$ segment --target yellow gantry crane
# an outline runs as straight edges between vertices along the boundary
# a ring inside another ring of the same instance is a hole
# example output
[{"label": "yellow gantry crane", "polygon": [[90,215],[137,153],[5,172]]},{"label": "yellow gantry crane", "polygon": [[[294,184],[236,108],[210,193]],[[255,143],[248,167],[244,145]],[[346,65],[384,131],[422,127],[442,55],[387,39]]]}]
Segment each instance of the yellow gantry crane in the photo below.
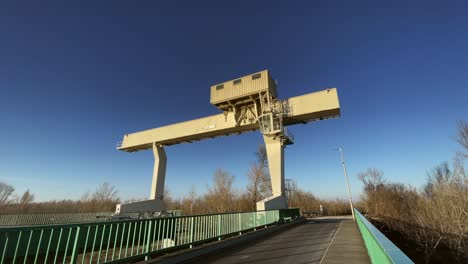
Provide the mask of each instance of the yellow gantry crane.
[{"label": "yellow gantry crane", "polygon": [[272,188],[272,196],[257,202],[257,210],[266,210],[287,208],[284,184],[284,147],[294,143],[294,137],[288,130],[286,126],[333,118],[340,116],[340,108],[336,87],[283,100],[279,99],[277,95],[277,84],[267,69],[256,73],[215,85],[211,86],[211,104],[220,109],[223,113],[206,117],[125,135],[116,149],[129,152],[152,149],[155,159],[150,199],[145,201],[117,205],[116,213],[151,213],[165,211],[166,207],[163,200],[164,186],[167,160],[164,148],[170,145],[196,141],[223,136],[239,134],[250,131],[260,130],[265,142]]}]

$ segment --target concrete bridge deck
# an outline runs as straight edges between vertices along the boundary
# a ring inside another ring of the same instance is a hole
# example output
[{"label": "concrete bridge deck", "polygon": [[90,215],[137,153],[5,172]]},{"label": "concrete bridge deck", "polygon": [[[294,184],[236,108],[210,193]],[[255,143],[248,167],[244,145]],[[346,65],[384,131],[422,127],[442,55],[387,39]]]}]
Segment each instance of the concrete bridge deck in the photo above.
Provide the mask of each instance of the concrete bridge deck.
[{"label": "concrete bridge deck", "polygon": [[306,221],[281,232],[257,239],[241,245],[215,252],[215,253],[196,258],[184,263],[188,263],[205,264],[210,263],[214,264],[257,263],[323,263],[327,264],[336,263],[371,263],[356,222],[349,218],[314,218]]}]

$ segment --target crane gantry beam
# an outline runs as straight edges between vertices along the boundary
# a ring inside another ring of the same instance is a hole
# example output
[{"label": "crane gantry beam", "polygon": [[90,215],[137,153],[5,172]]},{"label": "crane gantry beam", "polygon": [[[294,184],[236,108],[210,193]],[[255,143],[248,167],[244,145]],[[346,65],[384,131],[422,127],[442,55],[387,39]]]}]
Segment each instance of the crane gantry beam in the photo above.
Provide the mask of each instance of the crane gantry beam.
[{"label": "crane gantry beam", "polygon": [[[252,117],[252,122],[248,122],[237,124],[234,112],[228,112],[225,114],[219,114],[152,129],[125,135],[121,144],[117,149],[129,152],[151,149],[153,144],[164,146],[182,143],[186,142],[190,142],[232,134],[236,134],[259,129],[259,123]],[[290,108],[285,114],[283,123],[287,126],[302,123],[336,117],[340,116],[340,107],[336,88],[331,88],[325,90],[294,97],[285,100],[285,105]]]}]

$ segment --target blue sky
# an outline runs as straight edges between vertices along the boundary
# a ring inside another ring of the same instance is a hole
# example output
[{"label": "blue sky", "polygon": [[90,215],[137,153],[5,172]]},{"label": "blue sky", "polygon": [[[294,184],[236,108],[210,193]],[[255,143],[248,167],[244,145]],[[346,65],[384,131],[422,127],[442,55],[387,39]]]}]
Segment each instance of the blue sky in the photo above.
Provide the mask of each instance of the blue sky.
[{"label": "blue sky", "polygon": [[[352,193],[358,198],[361,187],[356,178],[357,173],[371,167],[382,169],[387,179],[419,186],[424,183],[427,170],[444,161],[451,160],[458,148],[454,140],[457,120],[467,119],[468,113],[468,4],[461,2],[396,2],[382,3],[358,1],[298,1],[278,4],[270,1],[233,1],[229,3],[194,1],[126,1],[80,1],[76,3],[37,1],[0,3],[0,137],[2,150],[0,154],[0,180],[12,184],[20,193],[29,187],[38,200],[78,198],[85,192],[106,181],[115,185],[123,198],[148,196],[154,159],[150,151],[129,154],[115,150],[115,145],[124,134],[219,113],[209,102],[209,85],[268,68],[278,81],[280,98],[286,98],[332,87],[338,88],[342,113],[341,118],[290,127],[296,138],[296,144],[286,148],[286,177],[296,180],[301,187],[323,198],[345,197],[346,190],[338,153],[331,149],[343,146],[350,176]],[[200,193],[204,191],[216,168],[223,168],[235,175],[237,189],[245,188],[247,170],[255,159],[254,152],[262,141],[259,132],[167,147],[168,165],[166,182],[173,197],[184,196],[194,184]]]}]

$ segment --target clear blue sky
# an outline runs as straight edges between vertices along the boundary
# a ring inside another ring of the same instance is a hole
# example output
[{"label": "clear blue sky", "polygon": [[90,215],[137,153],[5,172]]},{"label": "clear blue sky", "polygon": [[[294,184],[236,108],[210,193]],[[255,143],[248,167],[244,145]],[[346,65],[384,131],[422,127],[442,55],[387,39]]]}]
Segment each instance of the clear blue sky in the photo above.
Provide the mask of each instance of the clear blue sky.
[{"label": "clear blue sky", "polygon": [[[291,127],[297,142],[286,149],[286,177],[295,179],[301,187],[323,198],[344,197],[346,192],[338,154],[333,148],[343,146],[355,197],[359,195],[361,187],[355,175],[370,166],[382,169],[389,180],[420,186],[425,180],[427,170],[446,160],[451,160],[458,147],[454,141],[457,120],[468,118],[468,6],[462,2],[394,1],[385,3],[354,1],[282,1],[281,5],[268,1],[232,1],[228,4],[217,1],[125,1],[78,1],[74,3],[38,1],[10,1],[0,3],[0,180],[12,184],[20,193],[29,187],[39,200],[74,198],[106,181],[115,185],[123,198],[148,196],[154,159],[150,151],[129,154],[115,150],[115,145],[124,134],[218,113],[209,102],[209,85],[268,68],[278,81],[280,98],[286,98],[331,87],[338,87],[342,113],[341,118]],[[245,187],[248,168],[255,158],[253,153],[262,141],[259,132],[168,147],[167,185],[174,197],[185,195],[193,184],[202,193],[216,168],[223,168],[235,175],[238,189]]]}]

